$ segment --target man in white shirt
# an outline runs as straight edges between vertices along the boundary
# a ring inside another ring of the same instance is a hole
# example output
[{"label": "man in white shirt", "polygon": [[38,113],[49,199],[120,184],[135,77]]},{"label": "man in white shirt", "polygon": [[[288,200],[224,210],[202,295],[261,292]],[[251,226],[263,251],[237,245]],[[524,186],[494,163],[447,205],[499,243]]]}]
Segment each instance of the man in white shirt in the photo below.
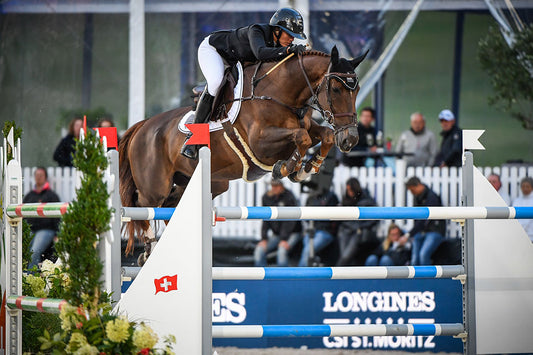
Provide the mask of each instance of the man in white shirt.
[{"label": "man in white shirt", "polygon": [[512,205],[511,204],[511,200],[510,197],[507,192],[506,192],[502,189],[502,185],[501,180],[499,175],[494,173],[489,175],[487,179],[496,190],[508,206]]},{"label": "man in white shirt", "polygon": [[426,129],[424,116],[420,112],[416,112],[410,115],[410,124],[411,128],[401,134],[399,141],[396,147],[396,152],[401,153],[407,153],[412,155],[405,156],[407,166],[432,166],[438,149],[436,138],[433,132]]},{"label": "man in white shirt", "polygon": [[[533,177],[526,177],[521,180],[521,186],[522,195],[516,198],[513,202],[513,207],[533,207]],[[533,219],[519,219],[520,224],[521,224],[528,235],[531,241],[533,242]]]}]

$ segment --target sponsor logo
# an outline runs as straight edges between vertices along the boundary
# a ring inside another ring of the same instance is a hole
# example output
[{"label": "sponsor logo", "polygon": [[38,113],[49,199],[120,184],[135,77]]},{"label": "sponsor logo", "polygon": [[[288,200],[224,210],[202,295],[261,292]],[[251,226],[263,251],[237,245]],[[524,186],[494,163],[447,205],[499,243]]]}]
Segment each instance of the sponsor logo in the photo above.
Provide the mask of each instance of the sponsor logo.
[{"label": "sponsor logo", "polygon": [[245,306],[245,293],[230,292],[232,293],[212,293],[212,322],[237,323],[241,323],[246,320],[247,312]]},{"label": "sponsor logo", "polygon": [[335,295],[333,292],[323,292],[324,305],[323,310],[325,312],[418,312],[431,312],[435,310],[435,297],[434,292],[427,291],[407,292],[355,292],[343,291]]}]

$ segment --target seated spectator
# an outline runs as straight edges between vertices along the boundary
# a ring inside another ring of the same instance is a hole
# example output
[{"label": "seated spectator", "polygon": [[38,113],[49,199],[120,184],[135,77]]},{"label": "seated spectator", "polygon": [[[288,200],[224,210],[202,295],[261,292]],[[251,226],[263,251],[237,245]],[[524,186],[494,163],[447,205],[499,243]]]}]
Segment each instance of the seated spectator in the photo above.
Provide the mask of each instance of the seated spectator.
[{"label": "seated spectator", "polygon": [[499,175],[494,173],[489,175],[487,179],[496,190],[502,198],[507,205],[510,206],[511,204],[511,200],[509,195],[501,188],[502,186],[501,180]]},{"label": "seated spectator", "polygon": [[391,223],[389,226],[386,239],[378,246],[370,256],[366,259],[365,266],[403,266],[408,265],[411,259],[411,252],[408,240],[405,236],[402,236],[403,232],[398,225]]},{"label": "seated spectator", "polygon": [[[310,255],[311,242],[310,233],[314,233],[312,240],[314,252],[312,256],[314,256],[333,242],[336,236],[337,221],[322,221],[318,220],[313,222],[313,230],[307,232],[304,237],[303,242],[303,248],[300,259],[299,266],[313,266],[309,264]],[[334,192],[328,189],[322,189],[309,195],[306,205],[309,206],[336,206],[339,204],[339,200]]]},{"label": "seated spectator", "polygon": [[404,157],[406,161],[407,166],[432,166],[437,152],[437,142],[434,133],[431,131],[426,129],[424,116],[418,112],[414,112],[410,118],[410,129],[401,133],[397,147],[396,145],[396,152],[412,154]]},{"label": "seated spectator", "polygon": [[[364,107],[359,114],[359,123],[357,127],[359,136],[358,144],[352,148],[351,152],[357,152],[361,153],[368,152],[377,152],[376,137],[376,130],[373,124],[375,117],[375,110],[370,107]],[[360,167],[364,166],[367,159],[367,157],[363,155],[357,156],[350,156],[349,153],[344,153],[341,160],[344,165],[351,167],[355,166]]]},{"label": "seated spectator", "polygon": [[73,155],[75,148],[76,141],[79,137],[81,128],[83,127],[83,122],[82,118],[76,117],[70,123],[68,129],[68,134],[60,142],[58,146],[57,146],[53,155],[53,159],[57,162],[60,167],[73,167]]},{"label": "seated spectator", "polygon": [[[415,220],[414,225],[410,232],[405,234],[403,237],[410,238],[412,246],[412,252],[411,265],[431,265],[431,257],[434,252],[444,240],[444,236],[446,232],[446,220]],[[421,182],[419,178],[415,177],[411,177],[406,183],[406,188],[414,195],[414,206],[442,206],[441,199],[436,193],[427,186]]]},{"label": "seated spectator", "polygon": [[[57,233],[60,219],[56,218],[27,218],[26,220],[30,226],[34,236],[30,244],[31,260],[27,268],[30,269],[42,262],[42,255],[47,249],[51,247],[54,239]],[[59,197],[50,187],[46,169],[42,167],[38,167],[34,173],[35,185],[34,189],[25,196],[23,201],[25,203],[59,202]]]},{"label": "seated spectator", "polygon": [[[520,186],[522,195],[514,199],[512,206],[515,207],[529,207],[533,206],[533,177],[526,177],[521,180]],[[519,219],[518,221],[522,226],[532,242],[533,242],[533,219]]]},{"label": "seated spectator", "polygon": [[442,138],[440,149],[435,159],[434,166],[443,167],[462,167],[462,130],[457,126],[454,114],[449,110],[445,109],[440,112],[438,117],[442,128],[441,134]]},{"label": "seated spectator", "polygon": [[[254,262],[255,266],[267,266],[267,254],[277,249],[277,266],[288,266],[289,262],[289,252],[299,240],[301,229],[301,221],[292,221],[266,220],[262,222],[261,240],[256,246],[254,252]],[[264,194],[262,198],[262,206],[297,206],[298,204],[295,197],[292,192],[286,189],[280,180],[273,179],[271,183],[271,189]]]},{"label": "seated spectator", "polygon": [[[379,243],[377,236],[377,228],[379,221],[375,220],[352,220],[348,221],[340,221],[337,236],[339,244],[340,256],[336,266],[357,265],[356,256],[363,254],[362,265],[370,253]],[[349,178],[346,184],[346,190],[342,200],[342,206],[377,206],[376,202],[370,195],[368,190],[362,188],[359,181],[355,178]]]}]

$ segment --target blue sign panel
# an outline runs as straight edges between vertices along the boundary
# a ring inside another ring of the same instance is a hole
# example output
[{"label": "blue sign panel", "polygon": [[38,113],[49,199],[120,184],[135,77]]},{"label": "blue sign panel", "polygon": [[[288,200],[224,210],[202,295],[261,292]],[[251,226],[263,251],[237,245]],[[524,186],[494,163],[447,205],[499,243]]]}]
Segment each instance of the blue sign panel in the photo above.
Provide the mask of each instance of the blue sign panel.
[{"label": "blue sign panel", "polygon": [[[461,286],[458,281],[446,279],[439,280],[432,279],[410,280],[301,280],[275,281],[213,281],[213,325],[233,325],[332,324],[402,324],[462,323]],[[349,349],[358,349],[447,352],[462,352],[462,341],[453,337],[415,336],[341,336],[335,337],[280,338],[213,339],[214,346],[234,346],[246,348],[277,347],[295,347]]]}]

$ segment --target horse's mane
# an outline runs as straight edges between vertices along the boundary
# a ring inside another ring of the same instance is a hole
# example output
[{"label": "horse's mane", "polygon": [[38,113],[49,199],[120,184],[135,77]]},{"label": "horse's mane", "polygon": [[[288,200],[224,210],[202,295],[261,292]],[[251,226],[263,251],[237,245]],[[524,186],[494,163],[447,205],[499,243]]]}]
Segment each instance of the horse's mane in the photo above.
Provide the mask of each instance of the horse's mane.
[{"label": "horse's mane", "polygon": [[316,50],[309,50],[311,51],[306,51],[301,54],[304,56],[314,55],[318,56],[329,57],[330,55],[326,53]]},{"label": "horse's mane", "polygon": [[[329,57],[330,55],[326,53],[316,50],[310,50],[302,53],[302,56],[314,56]],[[271,60],[266,60],[262,61],[263,63],[278,62],[279,62],[279,59],[269,59]],[[255,64],[258,62],[250,62],[250,64]]]}]

